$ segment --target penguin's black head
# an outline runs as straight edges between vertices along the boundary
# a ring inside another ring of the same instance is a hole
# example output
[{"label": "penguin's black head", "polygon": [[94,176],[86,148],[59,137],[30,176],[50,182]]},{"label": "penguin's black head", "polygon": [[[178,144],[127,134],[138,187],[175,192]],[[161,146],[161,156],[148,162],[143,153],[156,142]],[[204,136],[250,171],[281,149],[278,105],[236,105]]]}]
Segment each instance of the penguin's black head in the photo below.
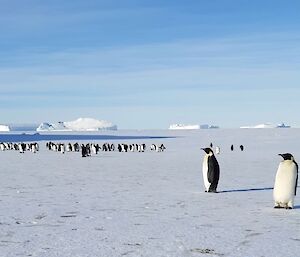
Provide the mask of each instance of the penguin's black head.
[{"label": "penguin's black head", "polygon": [[281,157],[285,160],[294,160],[294,158],[292,154],[288,153],[283,153],[285,154],[277,154],[281,156],[283,156]]},{"label": "penguin's black head", "polygon": [[207,154],[213,153],[212,149],[210,148],[200,148],[205,151],[206,155]]}]

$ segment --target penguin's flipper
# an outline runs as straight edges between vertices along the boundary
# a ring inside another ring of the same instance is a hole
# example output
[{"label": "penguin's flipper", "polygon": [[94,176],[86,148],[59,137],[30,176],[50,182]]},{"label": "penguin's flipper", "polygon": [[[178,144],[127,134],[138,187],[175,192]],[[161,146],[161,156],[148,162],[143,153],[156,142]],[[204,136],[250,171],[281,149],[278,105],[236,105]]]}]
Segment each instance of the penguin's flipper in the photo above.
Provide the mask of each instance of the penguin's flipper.
[{"label": "penguin's flipper", "polygon": [[294,160],[293,162],[295,163],[297,171],[296,179],[295,186],[295,191],[294,195],[296,196],[297,189],[298,179],[298,168],[299,170],[297,162]]},{"label": "penguin's flipper", "polygon": [[296,196],[297,191],[298,177],[298,172],[297,174],[295,186],[295,191],[294,195]]}]

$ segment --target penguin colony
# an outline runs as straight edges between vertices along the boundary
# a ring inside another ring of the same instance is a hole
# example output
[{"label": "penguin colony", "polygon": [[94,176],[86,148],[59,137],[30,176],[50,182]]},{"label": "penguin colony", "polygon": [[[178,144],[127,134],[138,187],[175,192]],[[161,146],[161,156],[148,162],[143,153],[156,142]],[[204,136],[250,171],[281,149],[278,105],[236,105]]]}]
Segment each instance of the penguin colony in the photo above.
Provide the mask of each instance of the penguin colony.
[{"label": "penguin colony", "polygon": [[38,143],[27,143],[27,144],[22,142],[18,143],[11,143],[1,142],[0,145],[0,151],[4,151],[13,150],[18,151],[21,153],[25,153],[23,152],[28,151],[34,153],[35,153],[39,151],[39,147]]},{"label": "penguin colony", "polygon": [[[74,143],[55,143],[50,141],[46,143],[46,149],[64,154],[66,152],[81,152],[83,157],[91,156],[93,154],[97,154],[101,151],[106,152],[116,151],[121,152],[146,152],[146,144],[126,144],[122,143],[117,145],[117,147],[113,144],[108,143],[104,143],[100,146],[99,144],[93,143],[84,144]],[[35,142],[33,143],[14,143],[0,142],[0,151],[4,151],[13,150],[18,151],[23,154],[25,151],[29,151],[35,153],[39,151],[39,144]],[[159,152],[163,152],[166,148],[163,143],[159,145],[155,144],[151,144],[150,149],[152,151]]]},{"label": "penguin colony", "polygon": [[[296,195],[297,191],[298,179],[298,165],[294,158],[292,154],[288,153],[279,154],[283,159],[280,163],[276,174],[274,187],[273,190],[274,208],[279,209],[277,208],[294,209],[294,199]],[[220,174],[220,168],[217,160],[212,149],[213,145],[211,142],[210,147],[212,148],[201,148],[205,153],[203,160],[202,170],[203,174],[203,179],[205,190],[205,192],[210,192],[217,193],[217,188],[219,180]],[[220,154],[220,149],[217,145],[216,149],[216,153]],[[240,145],[239,147],[241,151],[244,151],[244,146]],[[235,146],[231,145],[230,150],[233,151]]]},{"label": "penguin colony", "polygon": [[[126,144],[122,143],[117,145],[117,147],[116,148],[114,144],[105,143],[101,146],[98,144],[93,143],[83,144],[79,145],[79,143],[73,143],[75,144],[67,143],[68,144],[61,143],[47,142],[45,147],[49,150],[62,153],[69,152],[80,152],[81,150],[82,157],[87,157],[92,155],[93,154],[97,154],[101,151],[108,152],[114,151],[123,152],[145,152],[146,150],[146,144]],[[151,151],[162,152],[167,148],[162,144],[160,145],[152,144],[150,148]]]},{"label": "penguin colony", "polygon": [[[298,175],[298,165],[292,154],[288,153],[279,154],[283,159],[280,163],[276,174],[273,194],[274,202],[274,208],[279,208],[292,209],[294,206],[294,199],[297,193]],[[98,154],[101,150],[105,152],[115,151],[122,152],[146,152],[146,144],[126,144],[122,143],[117,145],[117,147],[113,144],[105,143],[100,146],[99,144],[91,143],[78,145],[80,143],[61,143],[47,142],[45,147],[49,150],[62,153],[69,152],[80,152],[81,150],[82,157],[87,157],[93,154]],[[203,179],[205,190],[205,192],[213,193],[217,193],[217,187],[219,182],[220,172],[220,167],[212,149],[213,145],[211,142],[210,148],[201,148],[205,153],[202,166]],[[24,153],[27,151],[34,153],[39,152],[39,144],[35,142],[31,143],[22,143],[24,142],[14,143],[0,142],[0,151],[8,151],[10,150],[19,151],[19,153]],[[150,151],[163,152],[166,148],[163,144],[159,145],[151,144]],[[220,147],[216,145],[216,154],[220,154]],[[239,145],[240,151],[244,151],[244,145]],[[234,151],[234,146],[231,144],[230,150]]]}]

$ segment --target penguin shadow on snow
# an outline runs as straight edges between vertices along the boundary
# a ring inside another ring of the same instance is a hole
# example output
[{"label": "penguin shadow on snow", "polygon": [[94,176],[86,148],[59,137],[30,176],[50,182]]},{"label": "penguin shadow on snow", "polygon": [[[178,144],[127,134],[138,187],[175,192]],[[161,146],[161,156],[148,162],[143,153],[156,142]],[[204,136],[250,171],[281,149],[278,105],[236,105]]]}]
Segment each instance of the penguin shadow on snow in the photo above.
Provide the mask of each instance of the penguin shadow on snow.
[{"label": "penguin shadow on snow", "polygon": [[258,191],[262,191],[273,190],[273,187],[264,187],[262,188],[253,188],[239,189],[225,190],[217,192],[220,193],[225,193],[240,192],[245,192]]},{"label": "penguin shadow on snow", "polygon": [[292,208],[295,209],[300,209],[300,205],[296,205]]}]

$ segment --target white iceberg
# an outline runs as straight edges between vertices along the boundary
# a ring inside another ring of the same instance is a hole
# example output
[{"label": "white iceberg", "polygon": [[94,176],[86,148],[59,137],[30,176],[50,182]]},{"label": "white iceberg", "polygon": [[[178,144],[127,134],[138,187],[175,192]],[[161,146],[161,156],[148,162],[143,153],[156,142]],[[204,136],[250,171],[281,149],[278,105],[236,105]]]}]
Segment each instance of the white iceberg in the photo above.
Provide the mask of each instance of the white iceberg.
[{"label": "white iceberg", "polygon": [[200,129],[216,129],[220,127],[216,125],[202,124],[201,126],[200,124]]},{"label": "white iceberg", "polygon": [[117,130],[117,126],[113,124],[110,122],[103,120],[98,120],[90,118],[80,118],[74,121],[64,122],[64,125],[68,128],[75,131],[89,131],[108,130]]},{"label": "white iceberg", "polygon": [[42,122],[36,130],[39,131],[72,131],[72,130],[67,128],[64,124],[64,122],[50,123],[44,122],[43,124]]},{"label": "white iceberg", "polygon": [[40,131],[90,131],[111,130],[117,130],[117,126],[113,124],[110,122],[103,120],[98,120],[90,118],[80,118],[74,121],[63,122],[53,123],[55,124],[49,123],[41,123],[37,129],[35,130]]},{"label": "white iceberg", "polygon": [[198,125],[192,125],[176,124],[171,124],[169,128],[171,130],[178,130],[180,129],[187,130],[200,129],[200,126]]},{"label": "white iceberg", "polygon": [[270,123],[266,123],[262,124],[259,124],[253,127],[256,128],[275,128],[275,126]]},{"label": "white iceberg", "polygon": [[9,126],[5,125],[0,125],[0,132],[9,132],[10,130]]},{"label": "white iceberg", "polygon": [[275,126],[270,123],[262,123],[264,124],[260,124],[253,126],[242,126],[239,128],[245,128],[243,129],[247,128],[245,129],[250,128],[255,128],[262,129],[269,128],[273,128],[277,127]]},{"label": "white iceberg", "polygon": [[283,123],[280,123],[275,127],[280,128],[290,128],[291,126],[290,125],[286,125],[286,124],[282,122]]}]

